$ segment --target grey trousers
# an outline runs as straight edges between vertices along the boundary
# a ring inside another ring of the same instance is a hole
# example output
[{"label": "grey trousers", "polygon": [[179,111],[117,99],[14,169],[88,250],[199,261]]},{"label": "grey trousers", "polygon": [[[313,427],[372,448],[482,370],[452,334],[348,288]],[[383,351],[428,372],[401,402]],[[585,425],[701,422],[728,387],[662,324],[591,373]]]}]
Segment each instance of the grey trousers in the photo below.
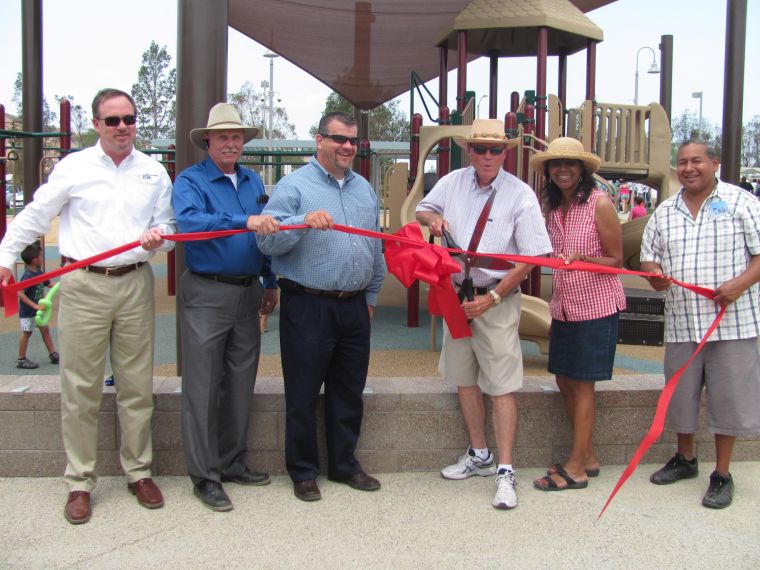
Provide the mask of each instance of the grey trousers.
[{"label": "grey trousers", "polygon": [[188,473],[194,484],[204,480],[220,482],[222,477],[237,475],[245,471],[246,438],[260,351],[259,311],[263,293],[263,287],[257,282],[247,287],[222,283],[202,278],[187,271],[182,275],[180,320],[182,340],[182,404],[181,415],[183,446]]}]

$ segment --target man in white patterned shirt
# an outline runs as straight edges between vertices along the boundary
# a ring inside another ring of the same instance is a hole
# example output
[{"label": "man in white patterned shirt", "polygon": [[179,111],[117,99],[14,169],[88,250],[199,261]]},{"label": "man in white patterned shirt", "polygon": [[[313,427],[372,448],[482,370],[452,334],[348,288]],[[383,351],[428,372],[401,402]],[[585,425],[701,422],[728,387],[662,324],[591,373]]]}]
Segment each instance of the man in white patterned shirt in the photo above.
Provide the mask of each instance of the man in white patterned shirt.
[{"label": "man in white patterned shirt", "polygon": [[[517,408],[514,393],[523,386],[522,356],[518,330],[521,300],[519,286],[534,266],[518,264],[510,271],[473,268],[470,273],[475,291],[474,301],[464,300],[462,307],[471,324],[472,337],[454,340],[447,328],[438,371],[448,382],[457,385],[460,405],[470,439],[470,447],[457,463],[443,468],[441,473],[444,478],[458,480],[475,475],[488,476],[496,474],[497,491],[492,503],[495,508],[510,509],[517,506],[512,455],[517,426]],[[476,119],[469,137],[455,138],[455,142],[468,152],[471,166],[457,170],[443,177],[417,207],[417,220],[438,237],[446,229],[461,248],[467,249],[484,206],[494,191],[494,199],[477,248],[478,252],[539,256],[551,253],[551,246],[537,199],[531,188],[502,169],[506,148],[513,143],[507,139],[502,121]],[[492,419],[499,456],[498,469],[486,442],[484,392],[492,398]],[[453,276],[456,287],[462,286],[464,272]]]},{"label": "man in white patterned shirt", "polygon": [[[715,177],[720,163],[714,151],[701,141],[690,140],[680,146],[677,157],[677,171],[682,190],[659,206],[646,226],[641,249],[642,271],[664,275],[648,279],[654,290],[667,290],[664,365],[666,378],[672,376],[690,357],[723,305],[727,312],[707,345],[685,371],[673,396],[668,413],[669,426],[677,432],[677,453],[663,468],[652,474],[651,482],[662,485],[698,476],[694,442],[699,426],[699,401],[704,386],[707,396],[708,428],[715,436],[716,466],[701,504],[710,508],[725,508],[732,502],[733,484],[729,466],[736,437],[760,435],[760,357],[758,353],[758,337],[760,333],[760,203],[750,194],[738,187],[718,181]],[[671,287],[671,278],[715,289],[714,301],[680,287]]]}]

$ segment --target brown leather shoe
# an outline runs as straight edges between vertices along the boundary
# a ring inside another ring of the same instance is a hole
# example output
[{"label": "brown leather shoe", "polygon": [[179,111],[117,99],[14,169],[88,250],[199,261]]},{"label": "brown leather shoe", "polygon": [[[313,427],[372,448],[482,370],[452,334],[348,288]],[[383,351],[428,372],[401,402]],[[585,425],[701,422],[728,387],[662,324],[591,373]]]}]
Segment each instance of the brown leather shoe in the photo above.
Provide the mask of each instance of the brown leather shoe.
[{"label": "brown leather shoe", "polygon": [[72,524],[83,524],[88,522],[91,516],[90,499],[90,493],[85,491],[74,491],[69,493],[64,512],[65,519]]},{"label": "brown leather shoe", "polygon": [[363,491],[375,491],[381,488],[381,484],[377,479],[369,475],[365,471],[360,471],[348,479],[336,480],[337,482],[344,483],[355,489]]},{"label": "brown leather shoe", "polygon": [[321,499],[321,493],[315,480],[306,480],[302,481],[298,481],[294,482],[294,493],[296,497],[303,501],[316,501]]},{"label": "brown leather shoe", "polygon": [[128,491],[135,495],[139,504],[150,509],[156,509],[164,506],[164,500],[161,491],[151,478],[144,478],[132,483],[128,483]]}]

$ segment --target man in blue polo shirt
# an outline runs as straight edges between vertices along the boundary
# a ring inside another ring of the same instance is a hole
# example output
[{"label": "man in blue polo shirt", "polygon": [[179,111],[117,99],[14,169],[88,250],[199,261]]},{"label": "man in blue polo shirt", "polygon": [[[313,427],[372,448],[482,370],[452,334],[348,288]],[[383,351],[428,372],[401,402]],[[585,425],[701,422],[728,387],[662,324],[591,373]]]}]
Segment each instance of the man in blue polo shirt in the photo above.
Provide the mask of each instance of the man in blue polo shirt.
[{"label": "man in blue polo shirt", "polygon": [[[186,272],[181,276],[181,323],[183,376],[181,417],[183,442],[188,472],[194,485],[194,493],[205,506],[215,511],[231,511],[232,504],[221,484],[226,481],[247,485],[264,485],[270,482],[268,474],[251,471],[245,464],[248,423],[260,352],[259,312],[269,314],[277,304],[276,281],[270,270],[270,259],[258,250],[254,233],[241,233],[224,238],[186,243],[185,249]],[[264,234],[278,231],[278,223],[270,216],[260,216],[266,198],[262,181],[256,173],[237,164],[245,143],[256,136],[258,129],[243,125],[233,106],[220,102],[211,109],[207,127],[192,130],[189,137],[198,147],[208,150],[209,158],[183,171],[176,180],[172,200],[181,233],[248,228],[252,232]],[[264,278],[264,289],[258,280]]]}]

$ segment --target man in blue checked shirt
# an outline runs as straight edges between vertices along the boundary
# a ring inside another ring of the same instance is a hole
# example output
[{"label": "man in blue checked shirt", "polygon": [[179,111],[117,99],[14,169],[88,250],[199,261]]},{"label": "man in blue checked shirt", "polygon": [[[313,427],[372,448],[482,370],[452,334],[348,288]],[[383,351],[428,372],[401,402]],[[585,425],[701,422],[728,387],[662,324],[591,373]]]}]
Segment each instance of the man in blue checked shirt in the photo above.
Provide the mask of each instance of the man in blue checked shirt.
[{"label": "man in blue checked shirt", "polygon": [[[194,485],[194,493],[205,506],[215,511],[228,511],[234,507],[222,486],[223,481],[246,485],[264,485],[270,482],[269,475],[250,470],[245,463],[248,423],[260,352],[259,312],[270,313],[277,304],[276,283],[270,269],[270,260],[259,251],[253,233],[240,233],[225,238],[187,243],[185,247],[186,272],[181,276],[181,323],[183,372],[181,417],[183,442],[188,472]],[[266,198],[260,176],[237,164],[245,142],[255,137],[259,129],[243,126],[235,107],[220,102],[211,109],[207,128],[192,129],[190,138],[197,147],[208,150],[209,158],[181,172],[175,183],[172,201],[181,233],[247,228],[260,234],[276,232],[279,224],[270,216],[260,215]],[[265,279],[263,289],[258,277]]]},{"label": "man in blue checked shirt", "polygon": [[261,251],[272,256],[273,271],[281,277],[280,339],[286,401],[286,467],[293,481],[295,496],[304,501],[318,500],[322,497],[316,481],[319,470],[316,425],[316,411],[320,388],[325,384],[325,413],[328,467],[328,477],[359,490],[372,491],[380,489],[380,482],[366,473],[354,454],[360,431],[363,413],[362,393],[365,386],[370,354],[370,321],[386,270],[380,240],[330,230],[335,223],[358,228],[379,231],[377,196],[368,182],[349,168],[357,152],[357,125],[353,118],[342,113],[331,113],[321,119],[316,137],[317,153],[308,164],[282,179],[276,187],[264,212],[283,225],[304,224],[312,228],[256,237]]},{"label": "man in blue checked shirt", "polygon": [[[714,150],[701,140],[690,140],[680,145],[675,162],[681,190],[658,207],[650,219],[643,234],[641,252],[641,271],[661,275],[647,279],[654,289],[667,292],[665,308],[665,346],[664,369],[666,378],[671,377],[692,355],[721,308],[726,307],[724,318],[703,349],[684,372],[673,395],[668,412],[668,426],[677,433],[677,451],[665,466],[651,475],[650,482],[663,485],[698,477],[696,434],[700,430],[699,413],[701,393],[706,392],[707,428],[715,436],[715,469],[709,477],[709,485],[701,503],[707,508],[725,508],[732,503],[734,482],[729,469],[736,438],[760,435],[760,354],[758,350],[760,327],[760,206],[752,195],[738,187],[718,180],[719,159]],[[693,283],[716,290],[715,299],[706,299],[682,287],[672,287],[672,279]]]}]

